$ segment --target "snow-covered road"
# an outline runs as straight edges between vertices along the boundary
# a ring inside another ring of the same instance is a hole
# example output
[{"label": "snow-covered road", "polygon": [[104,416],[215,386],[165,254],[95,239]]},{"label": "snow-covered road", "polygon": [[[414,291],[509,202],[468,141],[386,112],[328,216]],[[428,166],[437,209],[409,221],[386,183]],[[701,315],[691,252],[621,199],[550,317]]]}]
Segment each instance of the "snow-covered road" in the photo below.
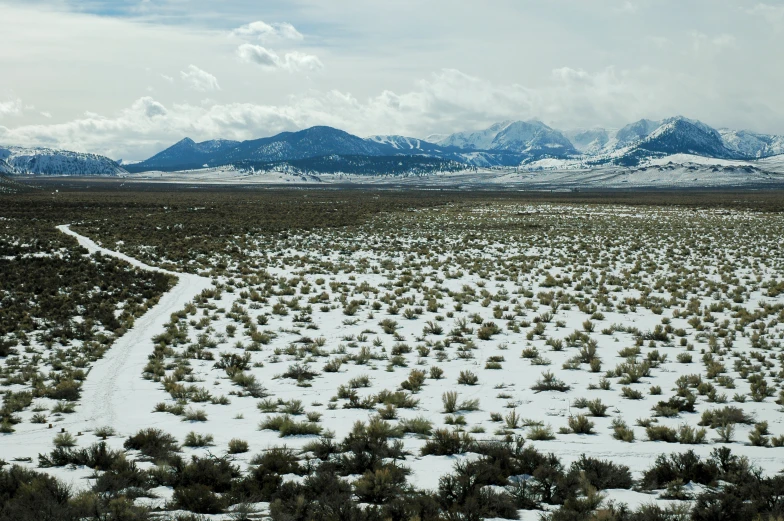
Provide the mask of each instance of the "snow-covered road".
[{"label": "snow-covered road", "polygon": [[[56,423],[57,431],[63,428],[74,433],[104,426],[113,427],[119,435],[129,435],[137,430],[150,424],[153,407],[162,397],[160,385],[142,378],[142,372],[153,349],[152,337],[163,330],[172,313],[180,310],[197,295],[212,285],[210,279],[191,274],[171,272],[147,265],[123,254],[101,247],[91,240],[72,231],[66,224],[57,228],[62,232],[73,237],[91,253],[98,252],[123,260],[141,269],[171,274],[179,278],[176,286],[162,296],[156,305],[135,321],[133,327],[117,340],[101,359],[94,363],[82,387],[81,397],[74,414],[66,414],[63,420]],[[46,425],[31,424],[18,429],[15,435],[4,437],[0,446],[0,458],[33,457],[50,449],[53,433]]]},{"label": "snow-covered road", "polygon": [[135,321],[134,326],[116,341],[103,358],[95,363],[82,387],[81,405],[77,409],[76,418],[68,418],[76,421],[85,429],[103,426],[111,426],[121,434],[129,434],[149,422],[152,407],[161,398],[159,384],[143,379],[142,372],[153,349],[152,337],[163,330],[172,313],[180,310],[197,295],[212,285],[210,279],[191,274],[175,273],[150,266],[126,255],[101,247],[91,240],[72,231],[67,225],[57,227],[61,231],[76,238],[80,244],[92,253],[97,252],[115,257],[141,269],[166,273],[178,277],[178,282],[174,288],[161,297],[157,305]]}]

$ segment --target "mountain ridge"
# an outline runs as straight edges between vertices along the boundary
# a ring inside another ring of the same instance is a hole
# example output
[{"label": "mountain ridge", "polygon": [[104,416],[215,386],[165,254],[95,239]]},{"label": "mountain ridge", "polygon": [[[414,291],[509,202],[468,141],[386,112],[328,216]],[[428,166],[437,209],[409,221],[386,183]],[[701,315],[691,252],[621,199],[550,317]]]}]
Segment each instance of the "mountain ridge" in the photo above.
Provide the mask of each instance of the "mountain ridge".
[{"label": "mountain ridge", "polygon": [[[363,138],[333,127],[317,126],[244,141],[217,139],[199,142],[187,137],[141,162],[120,165],[108,158],[96,155],[42,148],[0,147],[0,171],[10,174],[87,175],[117,175],[127,172],[192,170],[196,169],[305,160],[335,156],[358,158],[420,156],[461,163],[469,167],[536,167],[542,165],[589,168],[594,165],[611,164],[622,166],[636,166],[671,155],[692,155],[724,160],[753,160],[784,154],[784,136],[762,134],[744,130],[716,129],[697,120],[677,116],[660,120],[641,119],[617,129],[593,128],[560,131],[538,120],[518,121],[508,120],[495,123],[483,129],[434,136],[434,141],[399,135],[375,135]],[[352,160],[351,165],[389,165],[387,160]]]}]

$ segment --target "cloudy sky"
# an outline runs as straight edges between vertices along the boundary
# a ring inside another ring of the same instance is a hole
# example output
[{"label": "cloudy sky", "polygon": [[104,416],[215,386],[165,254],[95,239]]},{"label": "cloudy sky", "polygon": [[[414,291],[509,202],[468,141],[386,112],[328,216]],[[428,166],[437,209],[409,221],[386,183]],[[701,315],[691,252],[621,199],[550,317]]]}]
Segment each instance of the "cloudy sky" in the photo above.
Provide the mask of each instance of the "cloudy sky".
[{"label": "cloudy sky", "polygon": [[105,154],[115,159],[143,159],[186,136],[199,140],[218,138],[249,139],[320,124],[335,126],[362,136],[393,133],[419,137],[482,127],[499,120],[537,118],[556,128],[618,127],[637,119],[684,115],[709,124],[784,134],[784,2],[733,0],[401,0],[394,2],[353,0],[0,0],[0,144],[53,146]]}]

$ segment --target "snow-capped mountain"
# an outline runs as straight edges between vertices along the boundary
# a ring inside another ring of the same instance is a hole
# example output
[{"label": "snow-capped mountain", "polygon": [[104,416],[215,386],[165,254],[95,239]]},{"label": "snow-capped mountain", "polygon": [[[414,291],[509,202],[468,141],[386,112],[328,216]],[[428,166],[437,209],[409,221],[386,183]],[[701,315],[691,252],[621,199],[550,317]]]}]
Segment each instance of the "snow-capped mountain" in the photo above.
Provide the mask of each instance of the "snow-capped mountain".
[{"label": "snow-capped mountain", "polygon": [[446,150],[447,152],[450,147],[441,146],[425,140],[397,135],[376,135],[366,138],[367,141],[390,147],[395,150],[414,153],[419,152],[426,154],[433,153],[442,153]]},{"label": "snow-capped mountain", "polygon": [[377,135],[364,139],[335,128],[320,126],[296,132],[285,132],[270,137],[240,142],[219,140],[197,143],[187,138],[145,161],[127,166],[127,170],[135,172],[149,170],[174,170],[231,165],[247,166],[284,161],[292,161],[337,155],[342,156],[427,156],[482,167],[548,165],[560,168],[588,167],[601,164],[637,165],[671,155],[686,155],[731,160],[761,158],[784,152],[784,137],[763,135],[745,131],[717,130],[701,122],[679,116],[659,121],[643,119],[617,129],[595,128],[561,131],[552,128],[537,120],[500,122],[482,130],[432,136],[433,141],[397,135]]},{"label": "snow-capped mountain", "polygon": [[475,150],[508,152],[526,155],[532,157],[549,156],[562,157],[578,153],[572,143],[559,131],[551,128],[538,120],[529,121],[507,121],[495,124],[486,129],[472,132],[461,132],[450,135],[441,140],[436,144],[454,147],[466,150]]},{"label": "snow-capped mountain", "polygon": [[344,155],[384,155],[390,152],[389,146],[365,140],[341,130],[325,126],[318,126],[295,132],[284,132],[271,137],[241,142],[236,146],[218,155],[217,160],[229,162],[244,161],[270,161],[293,160],[324,156],[333,154]]},{"label": "snow-capped mountain", "polygon": [[271,137],[239,142],[220,140],[197,143],[187,138],[167,149],[144,161],[127,167],[129,171],[162,170],[175,170],[201,167],[205,165],[210,167],[252,162],[257,163],[295,160],[332,155],[364,155],[369,156],[394,155],[394,149],[389,145],[363,139],[338,129],[324,126],[318,126],[295,132],[284,132]]},{"label": "snow-capped mountain", "polygon": [[743,130],[738,131],[727,129],[719,129],[719,132],[726,147],[739,156],[743,156],[747,158],[761,158],[784,154],[784,136],[780,135],[766,135]]},{"label": "snow-capped mountain", "polygon": [[599,128],[591,129],[574,129],[562,132],[571,142],[576,150],[582,154],[596,154],[602,152],[615,134],[615,131]]},{"label": "snow-capped mountain", "polygon": [[148,166],[158,169],[171,168],[182,169],[197,168],[201,167],[210,160],[213,156],[238,145],[240,143],[235,141],[220,139],[213,140],[196,143],[191,139],[186,137],[177,143],[143,162],[137,163],[133,166],[139,165]]},{"label": "snow-capped mountain", "polygon": [[16,174],[55,175],[89,176],[94,175],[110,176],[127,173],[118,163],[104,156],[93,154],[45,148],[0,147],[0,159],[4,164],[0,164],[0,172],[10,167],[11,171],[6,172]]},{"label": "snow-capped mountain", "polygon": [[652,132],[637,145],[638,148],[667,155],[682,153],[718,158],[733,158],[733,152],[726,147],[718,131],[701,122],[681,117],[666,119]]},{"label": "snow-capped mountain", "polygon": [[655,121],[643,119],[630,124],[618,130],[614,137],[616,146],[624,146],[641,140],[647,137],[664,123],[661,121]]},{"label": "snow-capped mountain", "polygon": [[0,159],[0,174],[11,174],[15,173],[13,167],[4,160],[6,159]]}]

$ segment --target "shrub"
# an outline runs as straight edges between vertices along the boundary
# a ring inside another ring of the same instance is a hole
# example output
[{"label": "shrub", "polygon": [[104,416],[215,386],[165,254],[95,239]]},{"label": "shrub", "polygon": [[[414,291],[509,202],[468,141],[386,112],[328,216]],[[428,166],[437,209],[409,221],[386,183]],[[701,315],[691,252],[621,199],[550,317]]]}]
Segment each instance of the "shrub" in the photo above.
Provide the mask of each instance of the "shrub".
[{"label": "shrub", "polygon": [[474,439],[466,433],[461,433],[457,431],[450,431],[446,429],[438,429],[433,432],[432,436],[421,449],[421,455],[451,455],[469,452],[475,443]]},{"label": "shrub", "polygon": [[321,433],[322,429],[319,425],[309,422],[297,422],[287,415],[277,415],[263,420],[259,425],[259,430],[275,430],[279,432],[280,437],[296,435],[317,435]]},{"label": "shrub", "polygon": [[696,399],[693,395],[689,394],[688,397],[674,396],[666,401],[661,401],[656,405],[653,408],[655,415],[667,417],[677,416],[680,412],[695,412],[695,408],[694,406]]},{"label": "shrub", "polygon": [[293,379],[298,381],[307,380],[312,380],[318,374],[314,372],[305,364],[301,364],[297,363],[290,366],[286,372],[281,375],[285,378]]},{"label": "shrub", "polygon": [[124,448],[131,450],[138,450],[145,456],[154,461],[161,461],[168,460],[174,453],[180,451],[175,437],[156,428],[147,428],[139,431],[124,442]]},{"label": "shrub", "polygon": [[578,434],[593,434],[594,423],[589,420],[587,416],[583,415],[579,415],[575,416],[571,416],[568,420],[569,427],[573,433]]},{"label": "shrub", "polygon": [[400,467],[393,465],[385,465],[384,467],[371,471],[367,471],[358,479],[354,483],[354,491],[359,501],[364,503],[381,504],[386,502],[397,496],[401,495],[406,484],[406,470]]},{"label": "shrub", "polygon": [[550,371],[546,371],[542,373],[541,377],[532,388],[535,392],[550,391],[566,392],[572,388],[560,380]]},{"label": "shrub", "polygon": [[535,441],[544,441],[556,439],[554,435],[550,426],[546,426],[534,425],[529,430],[526,437],[530,440]]},{"label": "shrub", "polygon": [[202,422],[207,421],[207,415],[205,409],[193,409],[189,408],[185,413],[182,421],[198,422]]},{"label": "shrub", "polygon": [[296,415],[300,415],[304,413],[304,406],[301,400],[292,399],[288,401],[283,404],[282,410],[285,414]]},{"label": "shrub", "polygon": [[113,451],[108,448],[105,442],[101,441],[86,448],[75,450],[62,447],[57,447],[48,455],[39,454],[39,466],[44,468],[51,467],[59,467],[67,465],[85,466],[97,470],[107,470],[113,466],[117,461],[124,458],[122,451]]},{"label": "shrub", "polygon": [[461,371],[456,383],[463,385],[476,385],[478,382],[478,377],[473,373],[469,371]]},{"label": "shrub", "polygon": [[200,514],[220,514],[223,510],[224,504],[220,497],[215,494],[209,487],[201,484],[196,484],[186,487],[180,487],[175,489],[173,497],[174,504],[177,508]]},{"label": "shrub", "polygon": [[650,441],[664,441],[668,443],[674,443],[678,442],[678,433],[674,429],[661,425],[649,425],[646,429],[646,433]]},{"label": "shrub", "polygon": [[492,336],[501,332],[501,329],[493,322],[486,322],[481,326],[477,332],[478,338],[482,340],[491,340]]},{"label": "shrub", "polygon": [[597,417],[606,417],[606,412],[609,407],[603,404],[601,400],[597,398],[597,399],[588,402],[587,406],[592,416]]},{"label": "shrub", "polygon": [[402,431],[406,433],[412,433],[424,436],[429,436],[432,432],[432,427],[433,425],[431,421],[422,416],[409,419],[404,419],[399,422],[399,426]]},{"label": "shrub", "polygon": [[393,405],[387,404],[380,408],[376,410],[381,418],[387,420],[391,420],[397,418],[397,408]]},{"label": "shrub", "polygon": [[402,388],[409,391],[413,393],[419,392],[424,384],[426,379],[426,374],[424,370],[413,369],[409,374],[408,378],[401,385]]},{"label": "shrub", "polygon": [[213,445],[213,436],[209,434],[202,435],[191,431],[186,436],[183,444],[188,447],[203,447]]},{"label": "shrub", "polygon": [[731,423],[727,423],[716,427],[716,431],[720,441],[724,443],[731,443],[733,440],[735,432],[735,424]]},{"label": "shrub", "polygon": [[54,438],[53,442],[55,447],[62,448],[70,448],[76,446],[76,440],[73,435],[67,432],[62,433],[58,433]]},{"label": "shrub", "polygon": [[704,443],[706,435],[706,431],[704,428],[696,429],[686,424],[684,424],[679,427],[678,434],[678,442],[684,444],[699,444]]},{"label": "shrub", "polygon": [[442,401],[444,408],[444,413],[452,413],[456,412],[457,408],[457,403],[458,393],[454,391],[448,391],[442,394]]},{"label": "shrub", "polygon": [[576,473],[582,472],[585,477],[592,486],[599,490],[612,489],[630,489],[633,484],[630,468],[624,465],[619,465],[609,461],[587,457],[583,454],[578,460],[572,463],[571,470]]},{"label": "shrub", "polygon": [[632,387],[622,387],[621,390],[622,396],[627,399],[635,400],[639,400],[643,398],[643,394],[639,391],[631,388]]},{"label": "shrub", "polygon": [[229,441],[228,446],[228,453],[233,454],[246,453],[249,449],[249,445],[247,441],[236,438],[234,438]]},{"label": "shrub", "polygon": [[634,441],[635,435],[633,429],[629,428],[627,424],[622,420],[617,418],[612,421],[613,437],[618,440],[630,443]]},{"label": "shrub", "polygon": [[97,428],[94,432],[95,436],[102,438],[106,438],[110,437],[115,436],[116,432],[115,429],[109,426],[106,426]]},{"label": "shrub", "polygon": [[420,402],[409,394],[401,391],[391,392],[387,390],[383,390],[374,397],[375,402],[381,404],[391,404],[398,408],[415,408],[418,404]]},{"label": "shrub", "polygon": [[759,446],[763,447],[768,446],[769,442],[768,434],[768,423],[765,421],[757,423],[754,427],[754,429],[748,436],[750,444],[753,446]]},{"label": "shrub", "polygon": [[342,360],[339,358],[333,358],[326,363],[323,367],[323,372],[334,373],[338,372],[342,364]]},{"label": "shrub", "polygon": [[706,410],[702,414],[699,426],[707,426],[713,428],[717,428],[720,426],[730,424],[744,424],[749,425],[754,423],[752,416],[748,415],[740,408],[732,406],[727,406],[722,408]]},{"label": "shrub", "polygon": [[[644,472],[641,482],[642,487],[649,490],[665,488],[669,484],[677,480],[683,483],[693,482],[705,485],[714,485],[720,474],[719,467],[714,463],[715,458],[707,462],[702,461],[691,449],[690,450],[684,453],[666,455],[662,454],[658,456],[653,466]],[[725,454],[720,458],[724,461],[723,465],[728,468],[732,466],[730,462],[733,458]]]}]

